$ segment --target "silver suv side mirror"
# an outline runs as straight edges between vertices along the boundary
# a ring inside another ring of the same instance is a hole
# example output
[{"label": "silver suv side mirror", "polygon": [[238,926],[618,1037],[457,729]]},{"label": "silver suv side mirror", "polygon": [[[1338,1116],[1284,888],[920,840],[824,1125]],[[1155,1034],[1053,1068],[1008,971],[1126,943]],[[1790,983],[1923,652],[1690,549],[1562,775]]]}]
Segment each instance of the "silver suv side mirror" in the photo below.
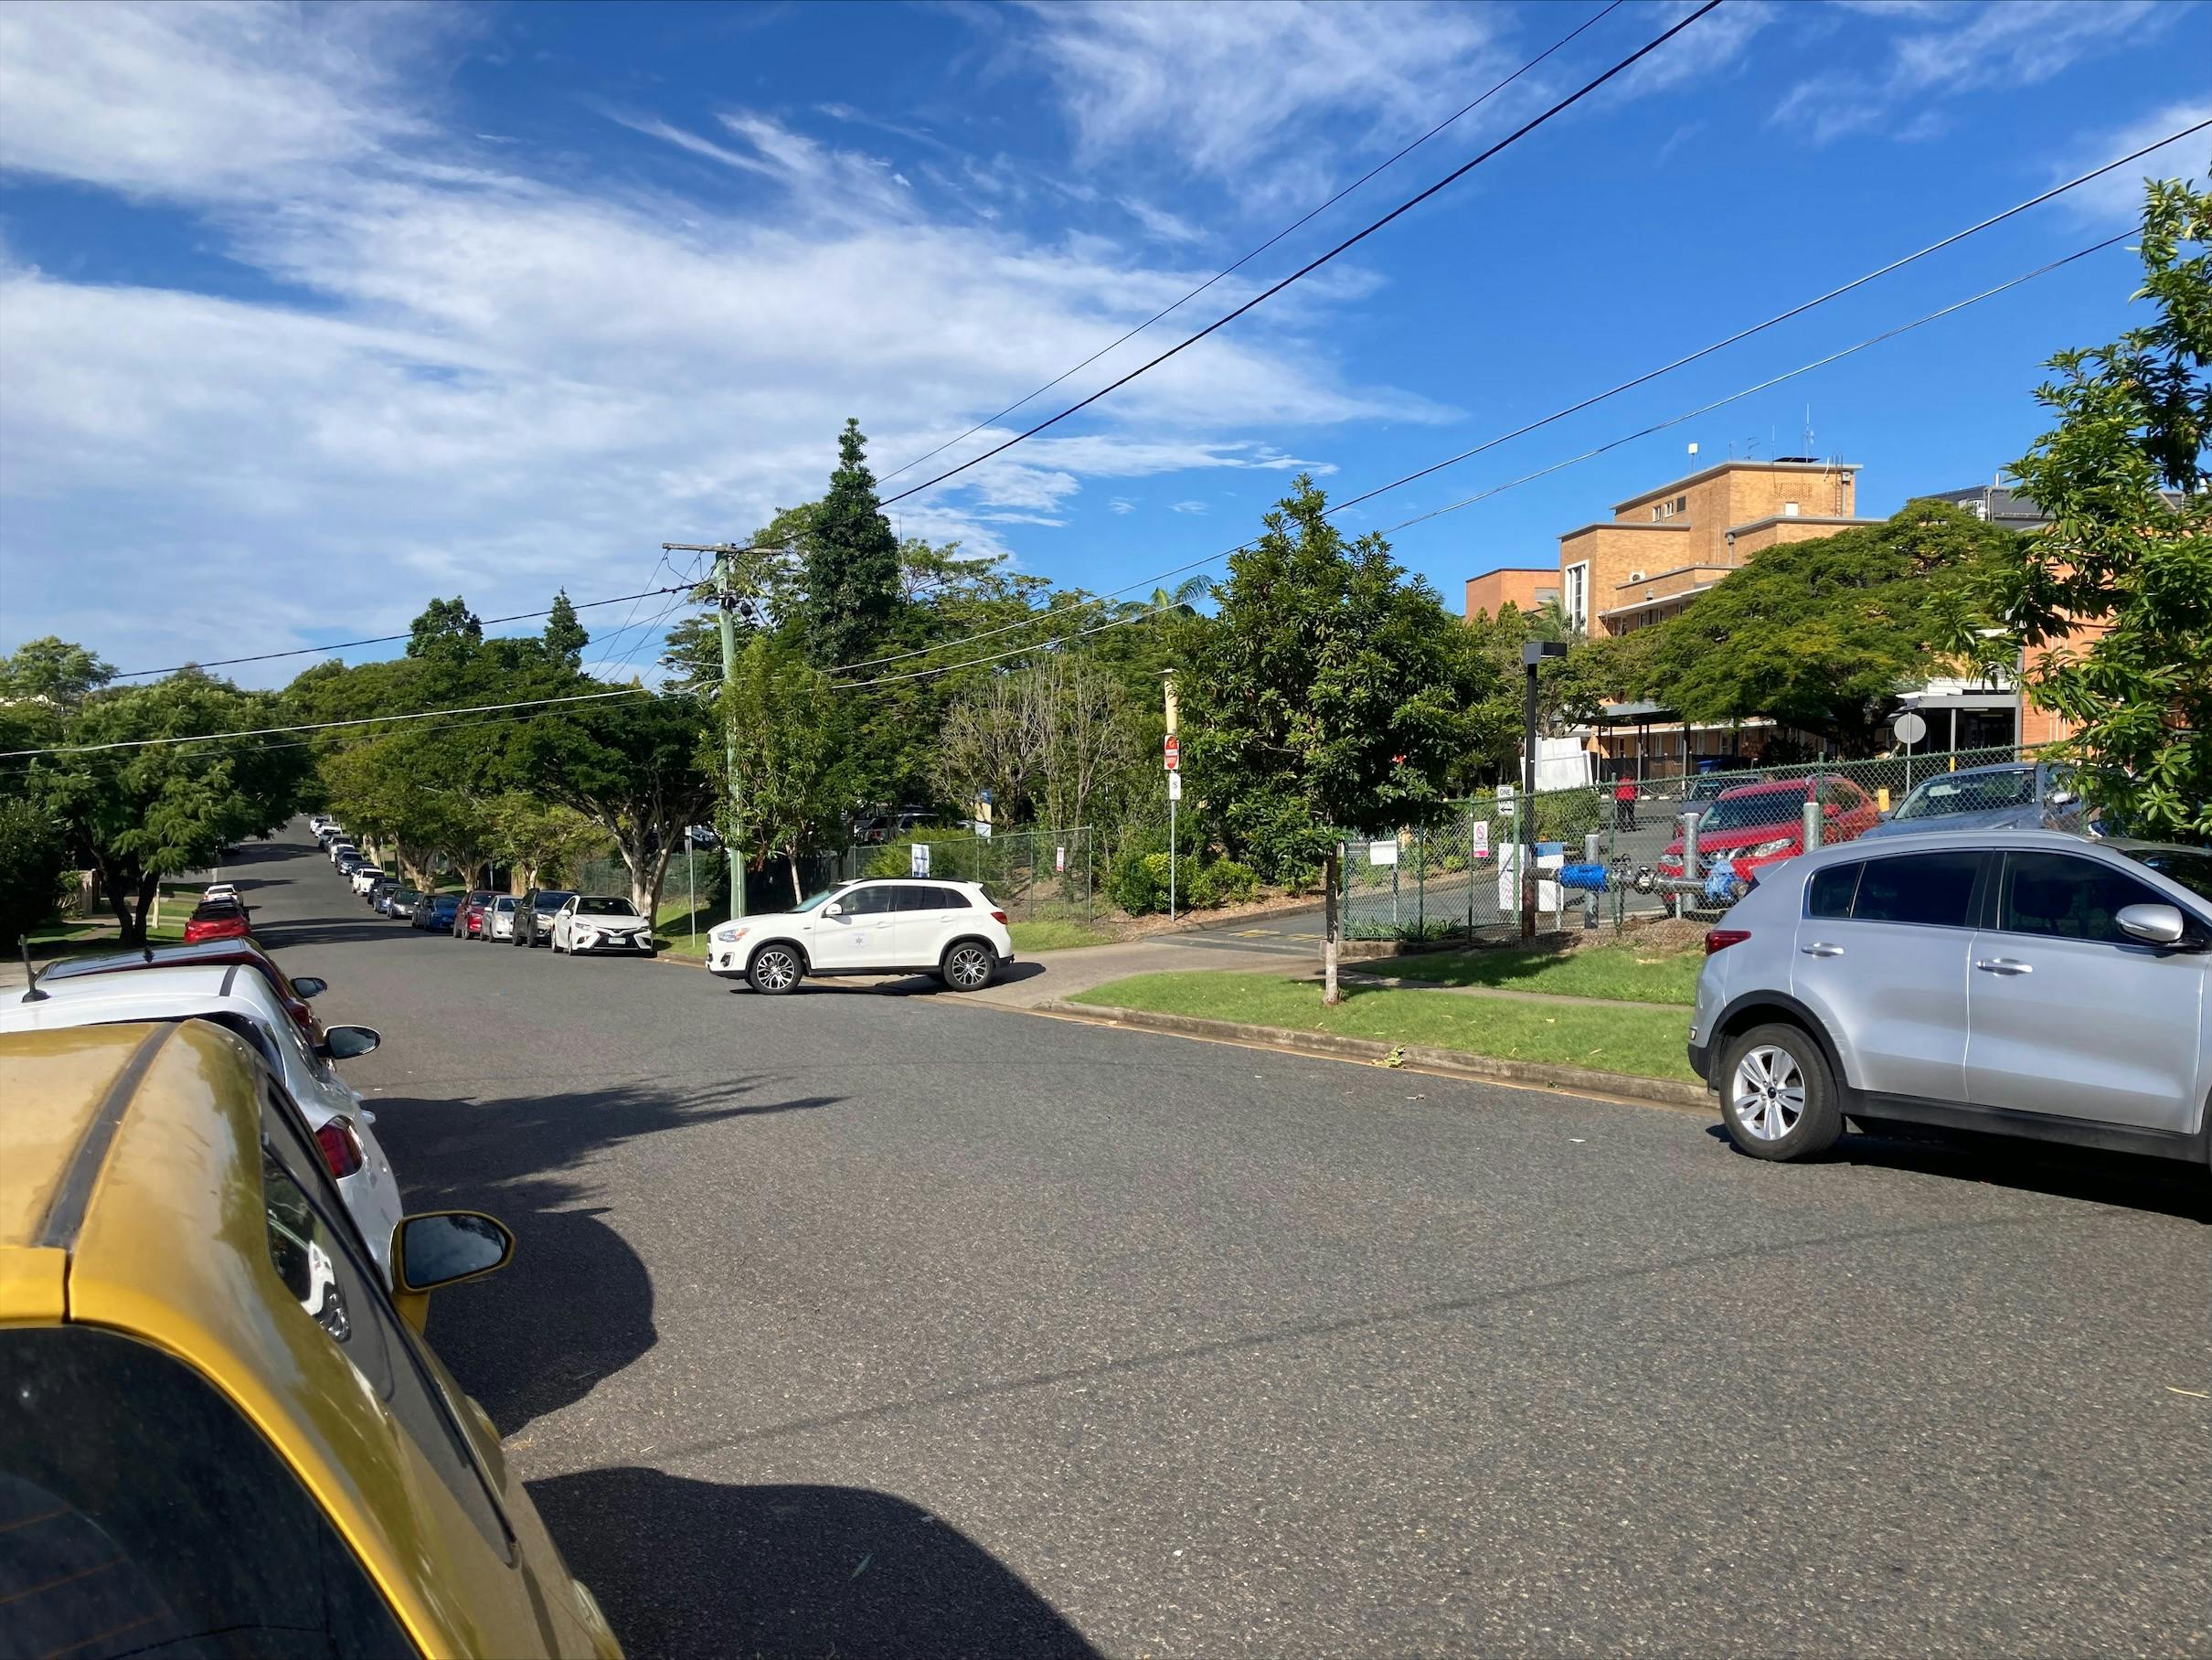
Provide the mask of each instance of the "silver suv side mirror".
[{"label": "silver suv side mirror", "polygon": [[2133,938],[2153,944],[2171,946],[2180,943],[2185,934],[2185,920],[2179,909],[2169,904],[2130,904],[2120,910],[2113,919],[2122,931]]}]

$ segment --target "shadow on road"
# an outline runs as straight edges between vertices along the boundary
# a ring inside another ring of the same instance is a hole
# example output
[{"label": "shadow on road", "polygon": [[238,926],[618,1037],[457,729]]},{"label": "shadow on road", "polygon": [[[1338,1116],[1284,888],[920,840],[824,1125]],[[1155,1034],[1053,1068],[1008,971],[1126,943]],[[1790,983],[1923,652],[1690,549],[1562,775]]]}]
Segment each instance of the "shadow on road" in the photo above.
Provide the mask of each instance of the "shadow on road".
[{"label": "shadow on road", "polygon": [[572,1568],[598,1597],[632,1659],[699,1655],[884,1656],[1090,1656],[1098,1652],[1034,1590],[981,1547],[926,1511],[885,1493],[836,1486],[729,1486],[626,1466],[534,1481],[528,1489]]},{"label": "shadow on road", "polygon": [[490,1281],[451,1288],[433,1298],[428,1335],[442,1359],[506,1437],[537,1418],[574,1402],[654,1346],[654,1289],[643,1261],[588,1199],[591,1184],[579,1170],[603,1150],[633,1138],[724,1120],[830,1106],[837,1097],[775,1097],[744,1078],[693,1087],[619,1085],[564,1093],[470,1100],[390,1097],[376,1100],[377,1133],[399,1167],[409,1211],[474,1208],[501,1218],[517,1236],[515,1261]]},{"label": "shadow on road", "polygon": [[[2212,1187],[2207,1187],[2201,1165],[1937,1128],[1903,1133],[1887,1126],[1876,1132],[1845,1133],[1827,1157],[1833,1161],[2006,1187],[2212,1224]],[[1727,1143],[1727,1130],[1717,1124],[1707,1126],[1707,1134]]]}]

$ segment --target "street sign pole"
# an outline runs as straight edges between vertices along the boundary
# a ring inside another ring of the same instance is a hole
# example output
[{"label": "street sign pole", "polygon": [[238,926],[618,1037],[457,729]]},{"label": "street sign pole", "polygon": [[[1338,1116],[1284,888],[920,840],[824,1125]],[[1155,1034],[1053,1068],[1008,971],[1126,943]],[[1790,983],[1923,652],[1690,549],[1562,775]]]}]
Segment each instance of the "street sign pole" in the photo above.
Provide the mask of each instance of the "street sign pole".
[{"label": "street sign pole", "polygon": [[1178,809],[1181,789],[1179,768],[1178,704],[1174,669],[1164,671],[1164,765],[1167,776],[1170,816],[1169,876],[1169,912],[1171,923],[1175,920],[1177,911]]}]

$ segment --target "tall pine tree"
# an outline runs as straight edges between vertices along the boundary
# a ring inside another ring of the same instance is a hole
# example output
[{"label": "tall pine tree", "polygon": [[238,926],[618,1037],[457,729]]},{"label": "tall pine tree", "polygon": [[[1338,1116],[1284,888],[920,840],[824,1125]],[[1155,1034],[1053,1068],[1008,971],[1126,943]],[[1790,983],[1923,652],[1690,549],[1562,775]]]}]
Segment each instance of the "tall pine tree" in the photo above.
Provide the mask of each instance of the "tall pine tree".
[{"label": "tall pine tree", "polygon": [[839,438],[839,462],[827,494],[815,507],[804,535],[805,619],[808,656],[819,667],[831,670],[867,656],[888,631],[900,600],[898,539],[877,502],[875,481],[865,461],[865,439],[855,420],[848,420]]},{"label": "tall pine tree", "polygon": [[573,669],[580,665],[582,652],[591,638],[579,621],[576,611],[563,588],[558,591],[548,617],[543,636],[545,648],[549,656]]}]

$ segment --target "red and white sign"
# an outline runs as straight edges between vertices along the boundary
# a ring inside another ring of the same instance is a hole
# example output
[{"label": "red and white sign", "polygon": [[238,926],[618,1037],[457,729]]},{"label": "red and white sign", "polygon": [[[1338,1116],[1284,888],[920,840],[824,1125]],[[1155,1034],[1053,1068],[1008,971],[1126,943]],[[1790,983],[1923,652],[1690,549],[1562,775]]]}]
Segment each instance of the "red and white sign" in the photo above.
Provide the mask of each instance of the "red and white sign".
[{"label": "red and white sign", "polygon": [[1170,734],[1164,738],[1164,763],[1165,771],[1172,773],[1179,771],[1179,743],[1176,736]]}]

